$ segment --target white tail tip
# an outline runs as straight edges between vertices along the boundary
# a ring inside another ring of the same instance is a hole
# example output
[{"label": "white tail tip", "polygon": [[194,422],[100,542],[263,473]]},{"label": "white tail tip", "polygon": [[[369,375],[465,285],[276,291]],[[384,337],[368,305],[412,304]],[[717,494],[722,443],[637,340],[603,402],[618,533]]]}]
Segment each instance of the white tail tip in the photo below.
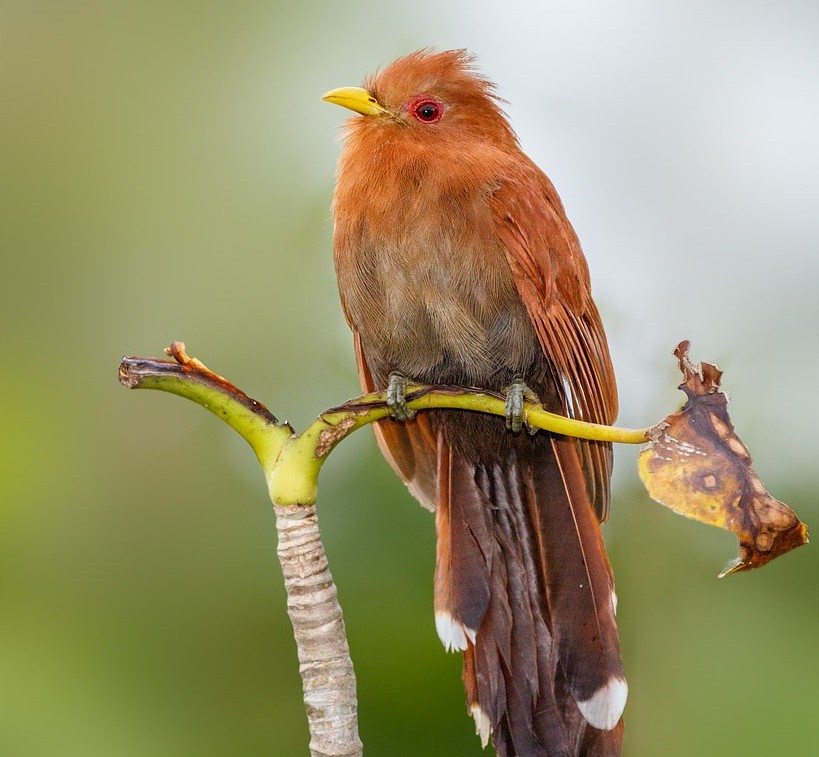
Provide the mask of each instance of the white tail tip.
[{"label": "white tail tip", "polygon": [[476,636],[476,631],[455,620],[448,611],[437,611],[435,615],[436,630],[447,651],[463,651],[467,649],[467,640],[474,644]]},{"label": "white tail tip", "polygon": [[476,727],[476,733],[479,737],[483,748],[487,747],[492,730],[491,723],[487,715],[477,703],[470,706],[470,712],[474,719]]},{"label": "white tail tip", "polygon": [[626,681],[620,678],[611,677],[607,683],[596,691],[592,697],[587,700],[576,702],[582,715],[590,725],[601,730],[611,730],[616,726],[622,715],[627,700],[628,688]]}]

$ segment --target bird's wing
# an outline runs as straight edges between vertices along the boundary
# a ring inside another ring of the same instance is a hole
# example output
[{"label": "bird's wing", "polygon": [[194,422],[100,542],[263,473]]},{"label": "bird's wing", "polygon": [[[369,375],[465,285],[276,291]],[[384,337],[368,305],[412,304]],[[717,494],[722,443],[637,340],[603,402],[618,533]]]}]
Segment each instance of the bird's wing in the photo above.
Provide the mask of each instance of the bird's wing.
[{"label": "bird's wing", "polygon": [[[544,352],[554,367],[556,386],[563,396],[563,413],[588,422],[612,424],[617,414],[617,396],[615,378],[600,317],[591,297],[588,270],[579,242],[552,184],[542,171],[529,161],[516,156],[513,165],[490,198],[495,227],[505,250],[517,289],[527,309]],[[578,440],[578,447],[591,499],[599,519],[605,520],[609,506],[609,485],[612,461],[610,444]]]}]

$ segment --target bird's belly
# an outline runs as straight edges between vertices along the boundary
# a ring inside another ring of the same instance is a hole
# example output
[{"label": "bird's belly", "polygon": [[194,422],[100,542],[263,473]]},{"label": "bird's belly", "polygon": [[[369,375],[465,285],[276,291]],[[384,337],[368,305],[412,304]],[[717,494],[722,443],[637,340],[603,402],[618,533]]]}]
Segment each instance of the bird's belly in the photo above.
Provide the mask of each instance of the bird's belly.
[{"label": "bird's belly", "polygon": [[517,292],[501,250],[495,255],[469,256],[469,251],[438,251],[437,255],[421,256],[404,255],[402,265],[395,265],[395,257],[377,253],[370,257],[366,280],[359,279],[358,286],[346,287],[345,308],[354,327],[359,331],[369,367],[377,384],[384,385],[390,372],[396,371],[421,382],[470,384],[501,389],[516,374],[526,374],[543,356],[528,314]]}]

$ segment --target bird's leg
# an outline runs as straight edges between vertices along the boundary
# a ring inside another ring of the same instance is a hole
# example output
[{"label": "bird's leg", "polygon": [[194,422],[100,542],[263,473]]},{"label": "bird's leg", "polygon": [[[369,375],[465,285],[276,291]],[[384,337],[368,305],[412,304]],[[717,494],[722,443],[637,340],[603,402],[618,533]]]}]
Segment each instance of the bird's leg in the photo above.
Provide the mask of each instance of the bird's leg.
[{"label": "bird's leg", "polygon": [[392,418],[397,421],[404,421],[414,419],[416,412],[407,407],[405,397],[407,387],[410,382],[408,378],[399,372],[392,372],[389,377],[389,381],[386,393],[386,401]]},{"label": "bird's leg", "polygon": [[[516,433],[521,431],[524,424],[524,402],[528,400],[540,404],[540,400],[533,390],[527,385],[521,375],[516,375],[510,385],[505,388],[506,400],[505,406],[506,428]],[[535,434],[538,429],[534,429],[526,424],[530,434]]]}]

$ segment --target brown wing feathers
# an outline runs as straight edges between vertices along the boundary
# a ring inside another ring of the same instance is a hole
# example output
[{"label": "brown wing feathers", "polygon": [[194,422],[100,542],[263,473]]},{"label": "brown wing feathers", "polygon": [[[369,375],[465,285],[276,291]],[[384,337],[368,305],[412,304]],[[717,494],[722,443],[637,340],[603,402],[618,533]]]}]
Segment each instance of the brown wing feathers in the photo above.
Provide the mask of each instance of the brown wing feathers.
[{"label": "brown wing feathers", "polygon": [[[543,350],[553,366],[555,383],[564,393],[562,412],[590,422],[613,424],[617,413],[616,382],[599,314],[591,298],[587,269],[578,240],[564,212],[553,186],[546,176],[524,156],[523,171],[502,184],[491,199],[495,228],[503,245],[517,289],[531,319]],[[609,484],[611,473],[611,445],[594,442],[578,441],[582,458],[588,463],[586,467],[590,496],[600,519],[605,520],[609,505]],[[538,212],[525,212],[534,206]]]}]

